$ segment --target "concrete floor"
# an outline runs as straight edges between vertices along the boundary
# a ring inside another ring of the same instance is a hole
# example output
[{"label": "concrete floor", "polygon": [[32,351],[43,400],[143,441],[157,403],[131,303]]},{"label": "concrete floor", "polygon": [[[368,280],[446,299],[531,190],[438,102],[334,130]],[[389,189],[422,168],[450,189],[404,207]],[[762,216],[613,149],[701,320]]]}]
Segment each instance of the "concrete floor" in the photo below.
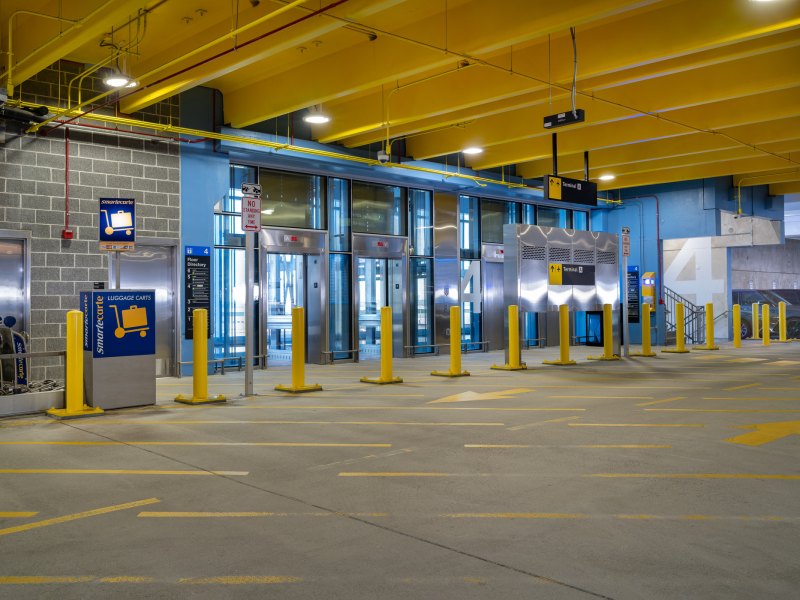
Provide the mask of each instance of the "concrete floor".
[{"label": "concrete floor", "polygon": [[[752,341],[743,348],[604,363],[585,361],[586,349],[573,349],[574,367],[541,366],[553,351],[529,351],[524,356],[533,369],[517,373],[488,370],[501,353],[468,355],[463,363],[473,376],[455,379],[433,378],[428,371],[447,368],[447,356],[394,362],[404,384],[378,387],[356,382],[360,376],[376,374],[376,362],[308,368],[307,381],[323,383],[324,392],[294,396],[271,391],[275,383],[289,383],[286,367],[256,372],[258,397],[240,398],[242,375],[212,376],[210,390],[235,396],[228,404],[191,407],[171,403],[172,396],[191,390],[191,379],[158,381],[159,406],[110,412],[97,418],[59,422],[43,417],[0,420],[0,598],[115,598],[524,599],[797,598],[800,584],[800,467],[800,343],[763,347]],[[749,430],[747,425],[786,422]]]}]

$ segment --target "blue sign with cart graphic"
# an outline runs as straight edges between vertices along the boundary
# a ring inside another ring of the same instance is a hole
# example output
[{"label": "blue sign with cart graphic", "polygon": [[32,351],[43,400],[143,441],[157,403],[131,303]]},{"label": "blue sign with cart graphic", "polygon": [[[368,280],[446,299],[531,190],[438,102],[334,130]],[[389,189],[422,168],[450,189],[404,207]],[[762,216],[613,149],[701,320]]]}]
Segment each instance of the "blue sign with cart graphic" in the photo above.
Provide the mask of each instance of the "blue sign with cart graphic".
[{"label": "blue sign with cart graphic", "polygon": [[135,200],[122,198],[99,198],[100,223],[99,242],[135,242]]},{"label": "blue sign with cart graphic", "polygon": [[81,292],[80,304],[84,312],[84,350],[91,351],[94,358],[150,355],[155,354],[155,290],[112,290],[112,291]]}]

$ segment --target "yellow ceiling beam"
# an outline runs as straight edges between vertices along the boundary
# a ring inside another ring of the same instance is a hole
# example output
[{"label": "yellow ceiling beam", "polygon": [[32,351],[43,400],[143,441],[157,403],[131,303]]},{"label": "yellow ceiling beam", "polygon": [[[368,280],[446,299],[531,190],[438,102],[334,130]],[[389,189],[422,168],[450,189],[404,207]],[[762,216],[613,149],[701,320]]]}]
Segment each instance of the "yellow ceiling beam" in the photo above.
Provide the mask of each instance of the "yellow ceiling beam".
[{"label": "yellow ceiling beam", "polygon": [[649,172],[624,175],[611,182],[598,182],[598,190],[609,190],[673,182],[733,175],[740,172],[757,173],[763,171],[772,171],[785,168],[786,162],[778,158],[770,156],[760,156],[762,157],[733,160],[726,162],[658,170]]},{"label": "yellow ceiling beam", "polygon": [[795,165],[781,168],[777,168],[767,173],[759,172],[751,172],[741,171],[733,177],[733,185],[745,187],[759,185],[785,183],[792,182],[800,178],[800,165]]},{"label": "yellow ceiling beam", "polygon": [[777,195],[800,194],[800,174],[798,174],[798,179],[790,182],[770,184],[769,187],[769,195]]},{"label": "yellow ceiling beam", "polygon": [[[230,37],[230,22],[226,20],[216,24],[190,39],[181,41],[177,45],[162,53],[132,65],[133,73],[147,89],[130,95],[120,101],[121,110],[126,113],[134,112],[171,96],[235,71],[270,59],[284,51],[292,50],[346,26],[346,21],[318,17],[298,24],[267,38],[259,43],[252,44],[212,60],[213,56],[232,47],[233,41]],[[332,14],[349,19],[361,19],[402,4],[404,0],[352,0],[340,8],[333,9]],[[245,33],[238,39],[239,43],[252,39],[298,17],[299,12],[285,14],[274,20],[269,20]],[[217,41],[216,45],[200,53],[184,58],[180,58],[197,47]],[[178,61],[167,70],[160,69],[164,63],[173,60]],[[159,84],[153,83],[165,77],[172,73],[180,73]]]},{"label": "yellow ceiling beam", "polygon": [[[785,5],[778,11],[753,13],[747,6],[731,5],[729,0],[714,0],[705,2],[686,2],[677,7],[672,3],[663,8],[634,14],[626,18],[581,29],[578,38],[580,64],[579,85],[583,90],[603,89],[641,80],[756,55],[800,44],[796,29],[800,23],[800,11]],[[572,77],[571,42],[567,35],[556,35],[551,40],[549,49],[547,40],[486,60],[506,69],[512,69],[519,74],[500,84],[482,85],[469,89],[470,97],[488,103],[507,97],[509,87],[516,92],[521,87],[533,91],[543,88],[542,82],[552,81],[569,86]],[[450,80],[423,81],[417,86],[398,91],[391,100],[391,123],[399,136],[423,130],[418,127],[410,129],[401,126],[463,107],[461,88],[454,75],[453,88]],[[348,146],[362,145],[380,138],[365,135],[383,125],[379,122],[363,123],[358,116],[383,103],[380,93],[376,92],[334,109],[335,120],[320,141],[326,143],[357,135],[364,139],[345,141]],[[686,22],[709,23],[709,27],[686,27]],[[415,95],[427,99],[427,104],[414,101]],[[521,105],[511,103],[510,110]],[[548,65],[548,54],[553,57]]]},{"label": "yellow ceiling beam", "polygon": [[[529,0],[506,0],[501,7],[487,7],[485,0],[472,0],[447,13],[446,19],[440,14],[389,33],[379,33],[376,39],[308,63],[240,89],[225,92],[226,118],[235,126],[242,126],[387,84],[448,65],[455,65],[462,56],[484,55],[573,26],[612,16],[650,4],[652,0],[633,2],[629,0],[568,0],[538,6],[532,11]],[[251,98],[260,98],[254,106]]]},{"label": "yellow ceiling beam", "polygon": [[[69,9],[75,10],[75,6],[67,7],[64,17],[78,21],[72,25],[66,23],[62,24],[36,17],[26,16],[22,22],[24,29],[20,26],[20,18],[14,19],[14,30],[12,46],[12,84],[16,86],[89,42],[99,42],[104,33],[110,32],[112,28],[126,22],[149,3],[149,0],[107,0],[88,13],[73,15]],[[8,85],[7,72],[0,76]],[[58,14],[55,5],[53,11],[45,14]],[[8,40],[4,39],[2,43],[6,44]]]}]

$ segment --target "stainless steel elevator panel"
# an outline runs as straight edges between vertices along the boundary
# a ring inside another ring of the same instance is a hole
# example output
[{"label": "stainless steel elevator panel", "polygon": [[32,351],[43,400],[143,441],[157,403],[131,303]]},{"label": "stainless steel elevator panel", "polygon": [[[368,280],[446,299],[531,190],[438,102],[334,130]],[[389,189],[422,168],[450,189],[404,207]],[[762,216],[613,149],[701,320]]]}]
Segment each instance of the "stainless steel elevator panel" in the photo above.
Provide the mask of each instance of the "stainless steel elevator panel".
[{"label": "stainless steel elevator panel", "polygon": [[[547,256],[548,270],[552,264],[572,263],[573,230],[545,227],[543,231],[547,237]],[[570,310],[575,310],[572,286],[564,285],[549,285],[547,306],[548,311],[558,311],[560,306],[565,304],[569,306]],[[549,332],[551,327],[547,327]]]},{"label": "stainless steel elevator panel", "polygon": [[[303,292],[306,326],[306,362],[316,364],[325,364],[326,360],[324,352],[328,350],[328,251],[327,232],[314,230],[266,227],[262,229],[259,235],[260,275],[259,279],[262,283],[270,281],[267,271],[268,261],[263,254],[295,254],[304,256],[304,288]],[[269,346],[268,334],[270,326],[269,309],[266,294],[262,291],[260,303],[260,348],[262,353],[267,353]]]},{"label": "stainless steel elevator panel", "polygon": [[[548,287],[547,236],[541,227],[529,225],[506,225],[507,229],[517,227],[519,231],[517,246],[518,275],[519,301],[510,304],[518,303],[522,312],[543,312],[547,310]],[[506,255],[512,250],[506,242],[505,247]]]},{"label": "stainless steel elevator panel", "polygon": [[[29,239],[21,237],[6,237],[0,231],[0,325],[5,325],[18,332],[29,332],[30,326],[29,318],[30,310],[29,274],[30,270],[28,256],[28,249]],[[8,235],[19,235],[18,231]]]},{"label": "stainless steel elevator panel", "polygon": [[[177,245],[166,245],[163,241],[151,240],[137,240],[135,251],[120,253],[121,288],[126,289],[154,289],[156,305],[156,348],[155,361],[156,377],[168,377],[175,376],[177,372],[177,341],[176,336],[177,294]],[[113,281],[115,270],[115,253],[109,253],[109,281]]]},{"label": "stainless steel elevator panel", "polygon": [[496,350],[505,347],[507,310],[504,295],[504,273],[503,269],[504,249],[502,244],[482,244],[482,265],[483,340],[488,342],[490,350]]},{"label": "stainless steel elevator panel", "polygon": [[[591,232],[570,230],[565,230],[571,233],[572,239],[572,258],[571,263],[575,265],[588,267],[593,269],[595,265],[595,239]],[[572,286],[572,310],[579,311],[587,311],[600,309],[597,303],[596,284],[590,284],[588,285],[576,285]]]},{"label": "stainless steel elevator panel", "polygon": [[358,308],[361,301],[356,266],[359,258],[385,259],[387,270],[387,305],[392,307],[393,331],[393,356],[398,358],[406,356],[406,347],[410,346],[409,297],[407,292],[408,282],[408,238],[401,237],[367,234],[353,234],[353,259],[354,263],[353,276],[353,315],[354,339],[359,340],[359,317]]},{"label": "stainless steel elevator panel", "polygon": [[449,353],[450,335],[450,307],[459,305],[459,291],[460,283],[458,229],[458,214],[457,195],[438,193],[434,197],[434,320],[435,342],[443,353]]},{"label": "stainless steel elevator panel", "polygon": [[620,307],[619,294],[619,281],[620,277],[618,259],[618,235],[609,233],[599,232],[594,234],[596,238],[596,291],[599,310],[605,304],[611,304],[614,311],[618,311]]}]

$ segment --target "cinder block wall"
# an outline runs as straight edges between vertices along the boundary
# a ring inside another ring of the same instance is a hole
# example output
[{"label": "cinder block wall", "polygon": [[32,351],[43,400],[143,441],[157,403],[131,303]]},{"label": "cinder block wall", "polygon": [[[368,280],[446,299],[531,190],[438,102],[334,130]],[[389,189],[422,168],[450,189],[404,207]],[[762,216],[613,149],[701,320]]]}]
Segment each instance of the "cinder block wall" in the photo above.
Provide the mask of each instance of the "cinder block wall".
[{"label": "cinder block wall", "polygon": [[[179,238],[180,201],[179,144],[162,140],[127,137],[122,133],[92,130],[72,126],[69,132],[69,192],[70,226],[75,232],[74,240],[61,239],[65,213],[65,171],[66,155],[65,126],[46,134],[17,134],[10,126],[0,138],[0,229],[22,230],[31,232],[31,321],[28,328],[32,351],[60,351],[65,349],[65,315],[68,310],[77,309],[79,292],[92,288],[92,281],[108,281],[108,256],[98,249],[98,197],[136,198],[137,236]],[[61,65],[46,71],[23,88],[23,98],[54,106],[58,87],[52,80],[54,70],[62,82],[72,78],[80,69],[80,65]],[[63,379],[63,369],[60,358],[32,360],[32,378]],[[172,105],[162,111],[172,118],[177,108]],[[157,110],[144,118],[158,118]],[[100,89],[98,80],[89,83]]]}]

